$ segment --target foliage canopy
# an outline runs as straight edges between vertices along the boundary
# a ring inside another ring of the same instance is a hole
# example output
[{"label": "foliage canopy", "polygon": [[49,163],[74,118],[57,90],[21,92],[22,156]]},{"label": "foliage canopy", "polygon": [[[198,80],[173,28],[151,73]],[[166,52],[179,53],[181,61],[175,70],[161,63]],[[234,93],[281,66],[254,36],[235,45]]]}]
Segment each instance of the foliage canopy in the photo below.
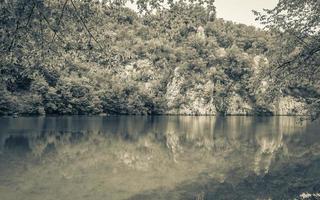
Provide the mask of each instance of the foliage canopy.
[{"label": "foliage canopy", "polygon": [[310,109],[315,117],[318,117],[320,112],[320,1],[316,0],[280,0],[274,9],[267,9],[262,13],[255,12],[257,19],[263,23],[269,31],[273,33],[275,38],[275,43],[274,48],[269,57],[272,58],[272,64],[269,73],[275,79],[275,83],[282,89],[289,89],[289,94],[300,96],[306,99],[311,105]]}]

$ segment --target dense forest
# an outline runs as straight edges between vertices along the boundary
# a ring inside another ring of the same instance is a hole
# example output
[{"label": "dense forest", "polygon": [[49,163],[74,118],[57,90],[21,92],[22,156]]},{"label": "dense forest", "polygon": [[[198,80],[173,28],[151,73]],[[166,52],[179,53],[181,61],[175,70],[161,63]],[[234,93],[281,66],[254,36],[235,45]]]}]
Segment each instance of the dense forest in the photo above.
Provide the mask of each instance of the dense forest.
[{"label": "dense forest", "polygon": [[[292,66],[301,66],[282,59],[284,55],[297,56],[301,54],[305,56],[311,55],[310,48],[306,54],[297,44],[292,42],[292,35],[281,33],[281,38],[273,26],[267,31],[217,18],[213,1],[137,1],[137,10],[129,9],[125,1],[61,0],[1,0],[0,13],[1,42],[0,89],[0,115],[26,114],[156,114],[301,114],[301,110],[308,109],[316,112],[319,107],[320,86],[319,81],[319,54],[315,50],[312,62],[314,67],[309,69],[307,76],[293,76],[300,73],[301,69],[295,72],[274,70],[277,62]],[[310,41],[315,47],[319,48],[319,40]],[[284,49],[282,43],[291,43],[292,47]],[[262,14],[256,13],[262,20],[267,18]],[[318,33],[313,33],[311,37],[316,37]],[[284,76],[288,81],[283,82]],[[306,57],[304,63],[310,59]]]}]

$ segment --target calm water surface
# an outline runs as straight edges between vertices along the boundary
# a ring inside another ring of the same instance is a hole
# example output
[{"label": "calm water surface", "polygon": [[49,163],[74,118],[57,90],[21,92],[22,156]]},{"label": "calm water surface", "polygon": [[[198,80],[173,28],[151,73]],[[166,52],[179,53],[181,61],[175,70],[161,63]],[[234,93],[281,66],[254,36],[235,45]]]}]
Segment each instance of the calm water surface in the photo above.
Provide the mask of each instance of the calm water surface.
[{"label": "calm water surface", "polygon": [[197,200],[208,199],[299,199],[303,193],[320,194],[320,122],[299,122],[298,118],[290,117],[270,117],[266,118],[246,117],[225,117],[157,116],[128,116],[90,117],[78,116],[76,117],[40,117],[0,118],[0,200],[49,200],[116,199],[193,199]]}]

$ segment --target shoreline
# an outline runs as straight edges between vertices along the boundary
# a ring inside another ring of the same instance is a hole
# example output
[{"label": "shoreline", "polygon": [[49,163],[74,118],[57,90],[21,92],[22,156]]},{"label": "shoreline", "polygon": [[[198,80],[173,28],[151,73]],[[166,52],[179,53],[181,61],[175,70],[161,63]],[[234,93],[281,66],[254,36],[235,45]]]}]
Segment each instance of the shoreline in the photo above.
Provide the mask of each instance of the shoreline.
[{"label": "shoreline", "polygon": [[145,116],[149,117],[158,116],[182,116],[199,117],[204,116],[227,117],[241,116],[242,117],[280,117],[284,116],[289,117],[309,117],[312,115],[293,115],[295,114],[289,115],[273,115],[267,114],[265,115],[261,114],[257,115],[253,114],[236,114],[230,115],[216,114],[218,115],[210,114],[82,114],[70,114],[72,115],[66,114],[61,115],[59,114],[37,115],[37,114],[31,115],[33,114],[19,114],[17,115],[0,115],[0,118],[11,118],[32,117],[105,117],[126,116]]}]

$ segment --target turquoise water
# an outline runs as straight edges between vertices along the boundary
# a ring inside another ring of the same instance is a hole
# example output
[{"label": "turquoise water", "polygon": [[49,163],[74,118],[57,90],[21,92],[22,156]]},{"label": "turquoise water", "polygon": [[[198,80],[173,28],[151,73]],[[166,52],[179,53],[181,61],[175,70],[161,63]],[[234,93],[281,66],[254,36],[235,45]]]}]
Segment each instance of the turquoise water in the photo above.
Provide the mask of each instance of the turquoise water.
[{"label": "turquoise water", "polygon": [[7,200],[108,199],[262,199],[299,199],[313,195],[315,199],[320,192],[320,122],[301,121],[294,117],[244,117],[240,116],[228,117],[198,116],[118,116],[96,117],[73,116],[71,117],[38,117],[0,118],[0,200]]}]

